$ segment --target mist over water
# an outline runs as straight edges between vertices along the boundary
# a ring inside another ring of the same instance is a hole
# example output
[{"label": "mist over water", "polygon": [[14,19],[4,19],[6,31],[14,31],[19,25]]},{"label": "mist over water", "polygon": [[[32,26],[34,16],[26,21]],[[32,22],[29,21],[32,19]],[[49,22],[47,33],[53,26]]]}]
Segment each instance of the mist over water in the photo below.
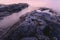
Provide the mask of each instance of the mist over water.
[{"label": "mist over water", "polygon": [[31,11],[39,8],[40,7],[46,7],[54,9],[56,11],[60,12],[60,7],[59,2],[60,0],[55,1],[57,0],[35,0],[37,1],[33,0],[28,0],[30,1],[26,0],[15,0],[11,1],[13,0],[9,0],[3,1],[5,0],[0,0],[0,4],[7,4],[20,3],[28,3],[30,6],[27,8],[26,8],[23,10],[17,13],[13,13],[13,14],[4,18],[5,19],[1,21],[0,24],[0,28],[5,28],[11,26],[16,23],[19,19],[20,16],[24,14],[26,14],[26,12],[31,12]]},{"label": "mist over water", "polygon": [[11,26],[20,20],[19,18],[21,18],[19,17],[27,13],[28,12],[30,12],[36,9],[39,9],[36,7],[29,6],[29,7],[24,9],[21,11],[17,13],[13,13],[12,15],[5,17],[4,18],[4,19],[0,21],[0,28],[6,28]]}]

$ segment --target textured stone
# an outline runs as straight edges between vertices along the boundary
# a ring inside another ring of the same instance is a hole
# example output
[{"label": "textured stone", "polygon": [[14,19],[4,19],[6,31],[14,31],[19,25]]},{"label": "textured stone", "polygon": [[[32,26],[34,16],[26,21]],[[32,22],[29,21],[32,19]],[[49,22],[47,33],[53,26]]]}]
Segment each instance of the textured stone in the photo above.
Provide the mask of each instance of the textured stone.
[{"label": "textured stone", "polygon": [[[26,3],[19,3],[17,4],[10,4],[8,5],[0,4],[0,21],[4,20],[4,17],[11,15],[14,13],[16,13],[28,7],[28,4]],[[12,30],[12,27],[6,28],[1,28],[0,26],[0,39],[2,39],[6,34],[7,36],[8,32],[12,31],[9,29],[11,28]],[[3,24],[2,23],[2,25],[3,25]]]},{"label": "textured stone", "polygon": [[28,7],[28,4],[26,3],[20,3],[16,4],[10,4],[8,5],[0,4],[0,20],[4,18],[3,17],[9,16],[10,15],[14,13],[16,13]]},{"label": "textured stone", "polygon": [[[30,14],[26,14],[26,15],[20,17],[21,20],[19,22],[21,23],[15,27],[17,27],[16,30],[12,31],[12,33],[8,35],[8,37],[5,38],[6,40],[20,40],[21,38],[23,38],[22,40],[32,40],[32,39],[29,38],[29,37],[36,37],[38,40],[60,40],[60,22],[58,22],[58,19],[60,21],[60,17],[59,16],[57,16],[57,13],[56,13],[48,8],[48,9],[45,8],[42,8],[43,10],[42,12],[41,9],[37,9],[40,10],[40,12],[35,10],[34,11],[30,12]],[[46,11],[46,10],[49,10],[49,11]],[[27,36],[28,38],[26,38]],[[33,39],[33,40],[35,40]],[[53,13],[54,13],[54,14]],[[54,14],[55,14],[55,15]]]}]

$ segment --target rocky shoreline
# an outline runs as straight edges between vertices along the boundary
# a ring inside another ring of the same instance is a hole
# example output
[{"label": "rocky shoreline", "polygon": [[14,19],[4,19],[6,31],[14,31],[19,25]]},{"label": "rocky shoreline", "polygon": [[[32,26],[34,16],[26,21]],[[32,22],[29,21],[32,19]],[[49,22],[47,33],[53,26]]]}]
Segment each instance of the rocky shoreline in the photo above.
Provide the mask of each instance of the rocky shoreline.
[{"label": "rocky shoreline", "polygon": [[[26,3],[19,3],[17,4],[10,4],[8,5],[0,4],[0,34],[0,39],[4,37],[4,35],[8,35],[5,33],[8,33],[8,30],[9,32],[12,27],[4,28],[2,28],[6,26],[4,26],[1,27],[1,25],[4,25],[2,24],[1,23],[2,20],[4,20],[4,18],[9,16],[15,13],[17,13],[28,7],[28,4]],[[7,22],[8,22],[8,21],[7,20]]]},{"label": "rocky shoreline", "polygon": [[[20,17],[20,20],[10,28],[11,29],[7,31],[6,34],[4,34],[1,38],[1,40],[60,40],[60,15],[56,14],[58,13],[56,12],[50,8],[43,7],[41,8],[40,8],[36,10],[30,11],[32,12],[28,12]],[[23,9],[27,7],[26,5]],[[16,11],[12,11],[14,12],[18,11],[14,9]],[[25,4],[24,3],[24,5],[25,5]],[[19,9],[19,8],[18,7],[18,9]],[[10,12],[11,12],[11,11],[10,10]]]}]

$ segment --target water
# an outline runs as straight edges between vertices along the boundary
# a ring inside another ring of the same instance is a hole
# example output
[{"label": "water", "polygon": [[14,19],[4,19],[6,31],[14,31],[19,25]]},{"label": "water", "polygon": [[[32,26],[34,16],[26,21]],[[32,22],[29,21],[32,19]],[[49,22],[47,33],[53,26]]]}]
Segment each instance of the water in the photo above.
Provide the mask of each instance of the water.
[{"label": "water", "polygon": [[14,24],[19,21],[20,16],[24,15],[25,14],[27,13],[25,12],[31,12],[33,10],[38,9],[38,8],[30,6],[29,7],[17,13],[13,13],[12,15],[5,17],[4,18],[4,19],[0,21],[0,28],[4,29],[9,27],[13,25]]},{"label": "water", "polygon": [[60,10],[60,4],[59,6],[60,1],[59,3],[60,0],[55,1],[57,0],[28,0],[30,1],[26,0],[15,0],[11,1],[13,0],[9,0],[3,1],[5,0],[0,0],[0,4],[7,4],[20,3],[28,3],[30,6],[29,7],[25,9],[20,12],[16,13],[14,13],[11,15],[4,18],[5,19],[1,21],[0,24],[0,28],[6,28],[11,26],[16,23],[19,19],[19,17],[23,15],[24,14],[26,14],[26,12],[30,12],[31,11],[39,8],[40,7],[46,7],[54,9],[54,10],[59,12]]}]

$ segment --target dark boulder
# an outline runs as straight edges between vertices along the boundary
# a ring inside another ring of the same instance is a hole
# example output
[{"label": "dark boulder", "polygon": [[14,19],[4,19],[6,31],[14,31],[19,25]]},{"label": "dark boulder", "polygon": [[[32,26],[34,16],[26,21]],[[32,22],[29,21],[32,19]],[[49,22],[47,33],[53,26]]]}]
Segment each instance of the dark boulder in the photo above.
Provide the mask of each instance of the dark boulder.
[{"label": "dark boulder", "polygon": [[26,3],[20,3],[16,4],[10,4],[8,5],[0,4],[0,12],[2,12],[6,11],[14,13],[14,12],[18,12],[27,7],[28,7],[28,4]]},{"label": "dark boulder", "polygon": [[[17,4],[11,4],[7,5],[3,4],[0,4],[0,22],[4,20],[4,18],[8,16],[14,14],[12,13],[16,13],[23,10],[24,9],[28,7],[28,4],[26,3],[19,3]],[[9,28],[9,27],[4,29],[0,27],[0,39],[2,39],[2,36],[7,35],[6,33],[8,33],[6,32],[10,30],[8,30]],[[7,21],[7,20],[6,19],[6,21]],[[2,23],[2,25],[3,25],[3,24]]]},{"label": "dark boulder", "polygon": [[[33,12],[28,13],[25,15],[20,17],[21,20],[18,22],[20,22],[19,25],[15,26],[17,27],[12,33],[8,35],[9,36],[3,39],[10,40],[20,40],[22,37],[23,39],[22,40],[33,40],[30,38],[25,38],[28,37],[35,37],[39,40],[60,40],[60,19],[59,21],[60,17],[58,16],[57,15],[53,10],[53,14],[49,8],[48,9],[50,11],[46,11],[47,9],[44,9],[42,12],[39,8],[37,12],[37,10],[31,11]],[[34,38],[32,39],[34,40]],[[42,9],[43,9],[43,8],[42,7]],[[39,11],[40,11],[40,12],[39,13]],[[55,15],[54,16],[54,14],[55,14]]]},{"label": "dark boulder", "polygon": [[28,7],[28,4],[26,3],[20,3],[16,4],[10,4],[8,5],[0,4],[0,20],[4,19],[2,18],[8,16],[14,13],[16,13]]}]

